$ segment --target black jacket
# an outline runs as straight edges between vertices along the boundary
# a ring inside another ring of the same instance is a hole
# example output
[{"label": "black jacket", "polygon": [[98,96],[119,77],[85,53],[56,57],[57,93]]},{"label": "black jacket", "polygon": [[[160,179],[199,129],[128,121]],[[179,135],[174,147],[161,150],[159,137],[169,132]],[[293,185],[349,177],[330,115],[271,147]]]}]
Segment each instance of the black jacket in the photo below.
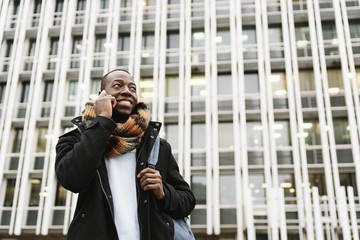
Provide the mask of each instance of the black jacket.
[{"label": "black jacket", "polygon": [[[115,121],[98,115],[85,130],[81,122],[81,117],[75,118],[72,122],[79,128],[60,136],[56,149],[56,160],[55,167],[58,180],[63,187],[71,191],[79,194],[75,214],[69,229],[67,239],[86,240],[96,239],[107,240],[119,239],[117,233],[114,221],[112,197],[103,155],[107,139],[116,127]],[[141,233],[141,240],[168,240],[173,239],[174,229],[172,218],[183,218],[189,215],[195,206],[195,198],[188,185],[181,176],[176,162],[171,152],[171,147],[165,140],[161,139],[160,144],[159,156],[156,168],[160,173],[162,177],[165,195],[163,200],[157,201],[152,192],[146,192],[141,189],[139,179],[136,179],[139,224]],[[136,174],[147,167],[147,161],[153,145],[161,126],[159,122],[150,122],[148,127],[136,152]]]}]

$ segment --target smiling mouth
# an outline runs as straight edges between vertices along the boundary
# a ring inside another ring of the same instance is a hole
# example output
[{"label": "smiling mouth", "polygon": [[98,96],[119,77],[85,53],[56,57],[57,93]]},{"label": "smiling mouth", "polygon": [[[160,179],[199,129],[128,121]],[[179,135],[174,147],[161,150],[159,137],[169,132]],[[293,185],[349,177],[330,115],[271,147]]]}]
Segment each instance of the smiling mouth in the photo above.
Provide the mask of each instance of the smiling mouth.
[{"label": "smiling mouth", "polygon": [[132,102],[129,100],[119,100],[118,103],[120,103],[124,105],[128,105],[128,106],[132,105]]}]

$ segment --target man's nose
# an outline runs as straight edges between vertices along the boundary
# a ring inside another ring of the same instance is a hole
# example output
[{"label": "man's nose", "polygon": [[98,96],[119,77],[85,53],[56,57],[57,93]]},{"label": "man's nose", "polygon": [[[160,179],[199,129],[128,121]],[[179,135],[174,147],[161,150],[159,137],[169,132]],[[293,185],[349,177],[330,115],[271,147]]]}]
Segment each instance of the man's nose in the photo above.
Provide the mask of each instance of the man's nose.
[{"label": "man's nose", "polygon": [[131,95],[130,89],[126,86],[124,87],[123,87],[120,93],[122,95],[127,95],[127,96]]}]

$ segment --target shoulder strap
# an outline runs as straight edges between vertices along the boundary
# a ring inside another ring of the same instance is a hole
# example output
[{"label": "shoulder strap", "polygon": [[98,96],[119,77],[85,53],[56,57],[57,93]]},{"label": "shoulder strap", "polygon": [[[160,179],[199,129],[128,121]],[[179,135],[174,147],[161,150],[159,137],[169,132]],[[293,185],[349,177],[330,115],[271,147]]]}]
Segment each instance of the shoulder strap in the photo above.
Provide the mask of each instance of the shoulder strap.
[{"label": "shoulder strap", "polygon": [[160,139],[159,135],[158,135],[155,140],[152,150],[148,159],[148,164],[150,164],[154,166],[157,164],[159,152],[160,144]]}]

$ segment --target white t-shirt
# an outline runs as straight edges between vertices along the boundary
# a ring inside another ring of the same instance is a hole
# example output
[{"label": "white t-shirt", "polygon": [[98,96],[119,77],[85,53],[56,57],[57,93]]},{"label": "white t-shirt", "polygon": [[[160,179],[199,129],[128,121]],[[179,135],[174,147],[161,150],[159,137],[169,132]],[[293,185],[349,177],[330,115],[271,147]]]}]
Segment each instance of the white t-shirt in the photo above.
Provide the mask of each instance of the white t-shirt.
[{"label": "white t-shirt", "polygon": [[140,232],[138,218],[137,198],[136,189],[136,150],[127,153],[113,158],[106,158],[105,160],[113,201],[115,222],[119,239],[140,239]]}]

